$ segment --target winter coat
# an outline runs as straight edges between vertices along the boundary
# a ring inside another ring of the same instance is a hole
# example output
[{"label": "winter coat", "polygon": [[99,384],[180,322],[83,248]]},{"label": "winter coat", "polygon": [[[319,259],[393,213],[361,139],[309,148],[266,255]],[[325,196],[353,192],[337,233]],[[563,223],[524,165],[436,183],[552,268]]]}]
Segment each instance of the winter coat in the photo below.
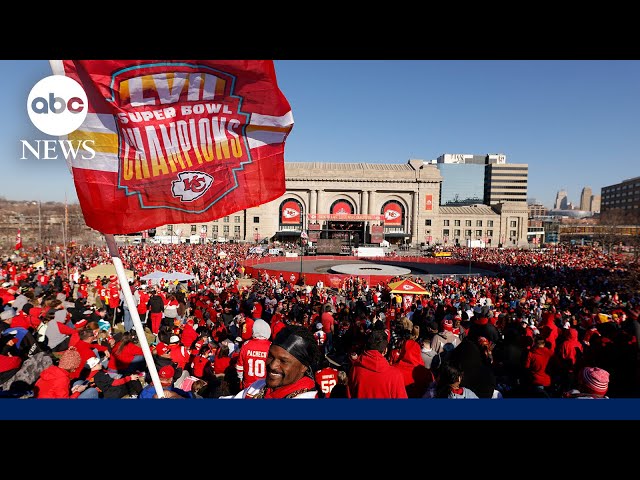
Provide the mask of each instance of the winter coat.
[{"label": "winter coat", "polygon": [[348,375],[349,381],[349,388],[352,398],[408,398],[405,386],[404,376],[401,371],[392,367],[384,356],[376,350],[365,350],[362,355],[354,361]]}]

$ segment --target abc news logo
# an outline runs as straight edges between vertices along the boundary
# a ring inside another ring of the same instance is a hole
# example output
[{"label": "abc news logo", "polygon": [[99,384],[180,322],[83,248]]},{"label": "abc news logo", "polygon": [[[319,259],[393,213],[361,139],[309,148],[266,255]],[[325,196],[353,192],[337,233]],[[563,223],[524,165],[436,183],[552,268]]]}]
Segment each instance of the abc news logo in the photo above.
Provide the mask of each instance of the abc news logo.
[{"label": "abc news logo", "polygon": [[[63,136],[68,135],[78,129],[86,118],[88,110],[88,102],[86,94],[82,88],[74,79],[61,75],[52,75],[41,80],[32,88],[27,101],[27,109],[29,117],[35,127],[45,134],[53,136]],[[35,140],[31,142],[26,140],[20,140],[22,144],[22,160],[29,159],[29,154],[38,159],[51,160],[58,159],[60,153],[66,159],[79,157],[86,160],[95,158],[94,141],[86,139],[82,140],[68,140]]]}]

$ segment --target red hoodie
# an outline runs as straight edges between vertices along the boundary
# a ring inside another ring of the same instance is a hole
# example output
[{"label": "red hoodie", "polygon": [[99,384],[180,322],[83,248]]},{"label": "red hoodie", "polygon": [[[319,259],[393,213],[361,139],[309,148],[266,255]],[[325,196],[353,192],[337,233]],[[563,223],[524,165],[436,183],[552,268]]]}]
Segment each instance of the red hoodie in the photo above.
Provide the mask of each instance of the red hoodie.
[{"label": "red hoodie", "polygon": [[349,389],[352,398],[408,398],[403,375],[399,370],[392,367],[381,353],[376,350],[366,350],[363,354],[354,361],[352,367],[349,372]]},{"label": "red hoodie", "polygon": [[77,392],[70,396],[70,374],[66,370],[62,369],[55,365],[51,365],[43,371],[35,385],[35,398],[76,398],[81,392]]},{"label": "red hoodie", "polygon": [[400,357],[397,363],[391,367],[403,373],[404,383],[408,398],[422,398],[430,383],[434,381],[434,377],[430,369],[427,369],[422,358],[420,345],[412,339],[407,339],[400,352]]}]

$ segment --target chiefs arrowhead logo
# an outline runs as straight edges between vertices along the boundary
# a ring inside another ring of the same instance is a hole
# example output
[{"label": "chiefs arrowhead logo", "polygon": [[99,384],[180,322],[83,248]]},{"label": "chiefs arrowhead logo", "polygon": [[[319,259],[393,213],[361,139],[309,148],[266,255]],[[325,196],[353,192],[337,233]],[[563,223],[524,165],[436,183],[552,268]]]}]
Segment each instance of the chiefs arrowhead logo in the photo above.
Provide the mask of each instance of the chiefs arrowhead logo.
[{"label": "chiefs arrowhead logo", "polygon": [[415,288],[411,285],[404,285],[401,287],[405,290],[412,290]]},{"label": "chiefs arrowhead logo", "polygon": [[174,197],[179,197],[181,201],[186,202],[192,201],[200,197],[209,189],[213,182],[213,177],[207,173],[195,171],[183,171],[178,174],[178,180],[172,181],[172,193]]},{"label": "chiefs arrowhead logo", "polygon": [[400,217],[402,215],[398,212],[390,209],[391,210],[387,210],[384,214],[386,220],[394,220]]},{"label": "chiefs arrowhead logo", "polygon": [[283,211],[283,216],[286,218],[293,218],[299,215],[299,212],[296,210],[292,208],[285,208]]}]

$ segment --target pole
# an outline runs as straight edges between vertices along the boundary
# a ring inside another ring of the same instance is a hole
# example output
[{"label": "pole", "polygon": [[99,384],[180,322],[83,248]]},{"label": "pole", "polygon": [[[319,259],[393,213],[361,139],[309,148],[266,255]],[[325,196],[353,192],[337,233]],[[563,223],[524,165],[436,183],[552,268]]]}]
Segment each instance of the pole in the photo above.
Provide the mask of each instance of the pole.
[{"label": "pole", "polygon": [[468,248],[469,254],[468,252],[469,264],[469,275],[471,275],[471,239],[469,239],[468,242]]},{"label": "pole", "polygon": [[118,279],[122,288],[126,303],[129,309],[133,322],[143,353],[158,398],[165,398],[158,374],[137,309],[131,290],[128,286],[129,284],[125,272],[123,264],[118,251],[114,236],[111,234],[104,234],[105,238],[110,255],[117,274]]},{"label": "pole", "polygon": [[300,278],[302,277],[303,267],[303,240],[301,236],[300,241]]},{"label": "pole", "polygon": [[66,240],[66,236],[65,232],[64,223],[62,223],[63,246],[63,250],[65,266],[67,277],[68,280],[69,278],[68,263],[67,259]]},{"label": "pole", "polygon": [[65,213],[63,229],[64,254],[66,274],[68,281],[70,276],[69,271],[67,257],[67,244],[66,239],[68,232],[67,227],[68,229],[68,208],[66,192],[65,193]]},{"label": "pole", "polygon": [[38,204],[38,215],[39,235],[39,243],[42,244],[42,229],[41,210],[41,201],[39,201]]}]

